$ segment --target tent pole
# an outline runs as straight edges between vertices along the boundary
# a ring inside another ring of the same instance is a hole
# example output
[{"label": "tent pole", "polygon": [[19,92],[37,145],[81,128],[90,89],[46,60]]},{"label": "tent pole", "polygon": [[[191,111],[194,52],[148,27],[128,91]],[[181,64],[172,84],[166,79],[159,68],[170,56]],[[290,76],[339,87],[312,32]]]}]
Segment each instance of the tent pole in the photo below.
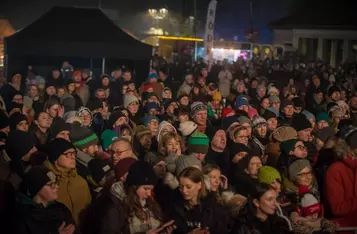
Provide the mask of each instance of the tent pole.
[{"label": "tent pole", "polygon": [[105,72],[105,65],[106,61],[104,57],[102,59],[102,74],[106,73]]}]

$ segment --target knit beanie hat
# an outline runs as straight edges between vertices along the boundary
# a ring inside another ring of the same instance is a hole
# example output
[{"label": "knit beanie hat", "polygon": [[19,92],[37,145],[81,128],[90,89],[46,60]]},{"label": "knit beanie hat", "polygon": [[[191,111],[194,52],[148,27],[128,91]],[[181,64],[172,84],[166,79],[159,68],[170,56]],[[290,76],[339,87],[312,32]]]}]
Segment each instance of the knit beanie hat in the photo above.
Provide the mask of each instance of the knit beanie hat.
[{"label": "knit beanie hat", "polygon": [[278,118],[280,115],[279,111],[276,109],[272,107],[268,107],[266,110],[273,112]]},{"label": "knit beanie hat", "polygon": [[249,108],[248,111],[248,117],[252,119],[253,117],[259,114],[257,110],[258,109],[253,108]]},{"label": "knit beanie hat", "polygon": [[254,129],[258,127],[263,125],[267,126],[267,124],[266,120],[262,117],[258,115],[254,116],[251,122],[252,128]]},{"label": "knit beanie hat", "polygon": [[310,121],[304,116],[306,115],[301,114],[297,114],[293,116],[292,121],[292,127],[298,132],[312,127]]},{"label": "knit beanie hat", "polygon": [[189,156],[183,155],[181,155],[176,161],[176,175],[179,176],[183,170],[189,167],[196,166],[198,166],[200,170],[202,169],[202,165],[199,159],[196,157],[192,155],[187,155]]},{"label": "knit beanie hat", "polygon": [[160,122],[157,116],[151,115],[146,115],[145,117],[144,115],[143,122],[144,126],[148,127],[146,126],[153,120],[158,120],[156,121]]},{"label": "knit beanie hat", "polygon": [[159,124],[158,129],[157,137],[156,137],[158,142],[159,142],[161,137],[163,137],[163,133],[162,135],[164,128],[169,127],[173,130],[170,131],[177,133],[177,131],[175,127],[170,123],[169,122],[164,120],[165,121],[163,121]]},{"label": "knit beanie hat", "polygon": [[191,117],[194,118],[196,114],[200,111],[202,111],[207,110],[207,106],[205,105],[201,102],[195,102],[191,104]]},{"label": "knit beanie hat", "polygon": [[316,120],[315,115],[310,112],[306,110],[302,111],[302,114],[306,116],[305,117],[309,120],[317,121]]},{"label": "knit beanie hat", "polygon": [[151,165],[146,162],[138,161],[137,161],[129,167],[127,178],[125,183],[130,186],[152,185],[156,185],[157,181],[157,178],[153,169]]},{"label": "knit beanie hat", "polygon": [[235,123],[239,123],[238,120],[239,119],[235,116],[228,116],[230,117],[223,118],[222,121],[222,128],[226,131],[228,130],[231,125]]},{"label": "knit beanie hat", "polygon": [[294,107],[304,108],[302,107],[304,107],[304,103],[301,99],[300,97],[294,97],[292,100],[293,104],[294,102]]},{"label": "knit beanie hat", "polygon": [[[306,216],[315,215],[313,214],[320,213],[321,211],[321,205],[317,199],[312,193],[307,192],[300,196],[300,206],[302,209],[302,213],[301,215],[305,217]],[[308,191],[308,189],[306,186],[302,186],[305,188],[302,190],[306,190],[306,187]],[[299,187],[299,194],[301,189]]]},{"label": "knit beanie hat", "polygon": [[149,74],[148,79],[148,80],[153,79],[158,79],[158,76],[156,72],[153,72]]},{"label": "knit beanie hat", "polygon": [[148,92],[149,89],[154,89],[153,85],[151,84],[148,84],[144,85],[144,92]]},{"label": "knit beanie hat", "polygon": [[163,105],[164,107],[165,112],[172,103],[176,103],[176,101],[172,99],[169,99],[165,101]]},{"label": "knit beanie hat", "polygon": [[282,108],[284,108],[290,105],[293,106],[294,106],[294,104],[292,100],[287,99],[283,101]]},{"label": "knit beanie hat", "polygon": [[34,166],[29,170],[24,178],[24,184],[27,190],[28,195],[32,198],[34,198],[43,187],[48,184],[56,183],[56,176],[50,170],[43,166]]},{"label": "knit beanie hat", "polygon": [[221,130],[225,132],[223,129],[223,128],[213,126],[211,127],[206,129],[206,134],[210,142],[211,142],[218,131]]},{"label": "knit beanie hat", "polygon": [[293,139],[297,139],[297,133],[295,129],[293,127],[289,126],[281,126],[276,129],[275,129],[271,135],[272,141],[273,139],[279,142],[287,141],[288,140]]},{"label": "knit beanie hat", "polygon": [[43,77],[39,76],[36,76],[36,85],[43,84],[47,83],[46,82],[46,81]]},{"label": "knit beanie hat", "polygon": [[90,129],[83,127],[76,126],[71,130],[70,135],[70,139],[74,146],[79,149],[82,150],[87,148],[92,145],[97,145],[99,142],[99,140],[96,134],[91,131]]},{"label": "knit beanie hat", "polygon": [[121,177],[125,175],[128,171],[131,165],[132,166],[136,161],[137,163],[137,159],[130,157],[129,158],[125,158],[120,160],[119,161],[115,166],[114,171],[115,169],[115,174],[117,181],[119,181]]},{"label": "knit beanie hat", "polygon": [[151,137],[151,133],[150,130],[146,127],[142,125],[140,125],[136,127],[135,130],[135,136],[136,136],[138,140],[145,135],[150,135]]},{"label": "knit beanie hat", "polygon": [[91,176],[96,183],[99,183],[107,174],[113,170],[111,166],[111,164],[109,160],[104,160],[96,158],[93,159],[88,162],[88,168]]},{"label": "knit beanie hat", "polygon": [[182,136],[188,136],[192,134],[198,127],[198,126],[195,122],[191,121],[185,121],[180,123],[178,131],[179,130],[181,132]]},{"label": "knit beanie hat", "polygon": [[277,116],[274,112],[273,112],[269,110],[265,110],[264,114],[261,116],[267,121],[270,119],[275,118],[276,120]]},{"label": "knit beanie hat", "polygon": [[127,116],[122,112],[118,110],[113,112],[110,115],[107,123],[107,127],[111,129],[118,119],[119,120],[121,117],[125,117],[127,120]]},{"label": "knit beanie hat", "polygon": [[249,164],[253,157],[257,157],[261,158],[260,155],[256,155],[256,154],[251,152],[251,149],[250,149],[247,155],[238,162],[238,166],[242,169],[244,169],[248,168]]},{"label": "knit beanie hat", "polygon": [[340,92],[341,91],[339,87],[334,85],[335,86],[331,86],[328,90],[328,93],[327,93],[330,98],[333,94],[333,93],[338,92]]},{"label": "knit beanie hat", "polygon": [[48,156],[48,160],[53,163],[66,151],[70,149],[75,149],[75,148],[72,144],[72,143],[64,139],[60,138],[56,138],[48,143],[46,146],[46,152]]},{"label": "knit beanie hat", "polygon": [[206,134],[200,133],[193,133],[190,137],[188,141],[188,152],[191,153],[196,153],[207,154],[209,147],[209,139]]},{"label": "knit beanie hat", "polygon": [[316,121],[317,123],[321,121],[326,121],[328,124],[329,120],[329,116],[327,112],[319,112],[316,116]]},{"label": "knit beanie hat", "polygon": [[232,160],[235,156],[235,155],[241,152],[247,152],[247,153],[249,152],[249,148],[245,145],[241,143],[237,143],[233,142],[233,143],[229,145],[229,152]]},{"label": "knit beanie hat", "polygon": [[281,152],[288,156],[289,155],[291,154],[289,153],[295,149],[295,147],[296,143],[300,140],[297,139],[289,139],[291,140],[284,141],[280,143],[280,148]]},{"label": "knit beanie hat", "polygon": [[51,125],[49,132],[48,140],[50,141],[54,139],[60,132],[65,131],[70,131],[71,129],[71,128],[70,124],[66,123],[63,119],[59,118]]},{"label": "knit beanie hat", "polygon": [[150,113],[148,112],[152,109],[158,110],[158,104],[155,102],[149,102],[147,103],[146,103],[144,108],[145,112],[146,113]]},{"label": "knit beanie hat", "polygon": [[269,102],[272,103],[280,103],[281,102],[279,97],[275,95],[273,95],[269,97]]},{"label": "knit beanie hat", "polygon": [[[329,127],[326,127],[317,131],[315,134],[315,136],[316,138],[321,140],[322,142],[326,142],[329,138],[335,135],[335,130],[331,127],[327,126]],[[357,142],[357,138],[356,137],[355,142]]]},{"label": "knit beanie hat", "polygon": [[5,150],[10,159],[14,161],[18,161],[30,151],[35,145],[35,139],[30,133],[21,131],[19,130],[13,130],[15,131],[11,131],[6,139],[5,148]]},{"label": "knit beanie hat", "polygon": [[[339,109],[336,109],[332,111],[331,114],[331,118],[332,120],[337,117],[343,117],[344,115],[343,111]],[[11,119],[11,116],[10,117]]]},{"label": "knit beanie hat", "polygon": [[9,118],[8,116],[4,110],[0,110],[0,130],[5,128],[9,126]]},{"label": "knit beanie hat", "polygon": [[17,123],[18,125],[21,121],[25,121],[28,122],[27,119],[27,117],[23,114],[19,112],[14,112],[16,113],[11,114],[9,118],[9,121],[10,131],[16,130],[16,129]]},{"label": "knit beanie hat", "polygon": [[249,106],[249,103],[246,97],[242,96],[238,96],[236,99],[236,108],[238,108],[245,105],[245,106]]},{"label": "knit beanie hat", "polygon": [[62,104],[65,110],[65,112],[72,111],[70,110],[75,110],[76,102],[75,98],[70,94],[69,93],[65,93],[60,99],[61,106]]},{"label": "knit beanie hat", "polygon": [[226,118],[229,114],[233,114],[234,116],[234,110],[231,108],[226,107],[222,109],[222,118]]},{"label": "knit beanie hat", "polygon": [[130,103],[136,102],[139,103],[139,99],[134,95],[130,94],[125,94],[123,100],[125,109],[126,108],[128,107]]},{"label": "knit beanie hat", "polygon": [[281,176],[279,172],[274,168],[270,166],[262,166],[259,170],[258,174],[258,178],[260,183],[264,183],[269,185],[274,182],[277,181],[281,181]]},{"label": "knit beanie hat", "polygon": [[271,95],[272,91],[274,93],[278,93],[278,89],[277,88],[273,86],[269,86],[268,89],[267,94],[270,95]]},{"label": "knit beanie hat", "polygon": [[103,103],[100,99],[96,98],[92,98],[94,99],[90,99],[87,104],[87,107],[92,111],[99,110],[97,109],[103,108]]},{"label": "knit beanie hat", "polygon": [[238,119],[239,124],[242,124],[240,125],[247,123],[251,124],[251,120],[246,116],[239,116]]},{"label": "knit beanie hat", "polygon": [[102,148],[104,151],[119,137],[117,133],[115,131],[108,129],[102,133],[100,137],[102,146]]},{"label": "knit beanie hat", "polygon": [[291,164],[288,169],[289,176],[289,180],[294,181],[296,181],[296,178],[299,172],[305,168],[309,168],[311,171],[312,169],[310,162],[306,159],[298,159]]}]

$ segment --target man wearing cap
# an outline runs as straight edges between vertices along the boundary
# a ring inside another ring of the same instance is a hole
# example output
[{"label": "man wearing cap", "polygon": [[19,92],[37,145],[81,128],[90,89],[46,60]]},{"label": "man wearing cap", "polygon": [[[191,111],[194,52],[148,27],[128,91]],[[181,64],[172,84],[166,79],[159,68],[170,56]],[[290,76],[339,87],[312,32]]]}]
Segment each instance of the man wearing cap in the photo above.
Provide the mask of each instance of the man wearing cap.
[{"label": "man wearing cap", "polygon": [[73,233],[75,229],[75,224],[70,212],[66,206],[56,201],[59,195],[59,190],[58,182],[55,175],[45,167],[41,166],[36,166],[31,168],[26,177],[24,183],[25,192],[17,194],[17,203],[15,215],[15,223],[13,233],[21,233],[25,234],[34,233]]},{"label": "man wearing cap", "polygon": [[192,134],[188,141],[188,153],[196,157],[203,163],[205,162],[205,158],[208,152],[209,148],[209,138],[205,134],[197,132]]},{"label": "man wearing cap", "polygon": [[294,105],[293,101],[287,99],[285,100],[284,101],[282,107],[282,112],[279,117],[278,119],[279,125],[287,125],[285,124],[291,125],[292,123],[292,119],[294,114],[295,108],[294,110]]},{"label": "man wearing cap", "polygon": [[279,97],[274,95],[272,96],[270,96],[269,99],[270,107],[274,108],[276,111],[280,112],[280,108],[281,102]]},{"label": "man wearing cap", "polygon": [[77,151],[76,157],[78,174],[85,178],[89,175],[88,165],[89,161],[90,161],[95,157],[99,150],[98,146],[99,142],[97,135],[87,128],[83,127],[80,127],[76,126],[71,130],[70,137],[72,144],[76,147]]},{"label": "man wearing cap", "polygon": [[69,142],[63,139],[59,138],[48,143],[46,147],[47,151],[48,159],[44,162],[44,166],[46,166],[50,171],[54,173],[58,180],[59,192],[58,196],[57,201],[63,203],[70,211],[76,223],[78,223],[79,213],[91,202],[91,197],[87,182],[79,175],[77,174],[76,167],[76,151],[74,146]]},{"label": "man wearing cap", "polygon": [[210,125],[207,119],[208,115],[207,108],[208,107],[201,102],[194,102],[191,106],[191,117],[193,120],[198,126],[197,131],[203,133],[207,132],[206,131],[206,128]]}]

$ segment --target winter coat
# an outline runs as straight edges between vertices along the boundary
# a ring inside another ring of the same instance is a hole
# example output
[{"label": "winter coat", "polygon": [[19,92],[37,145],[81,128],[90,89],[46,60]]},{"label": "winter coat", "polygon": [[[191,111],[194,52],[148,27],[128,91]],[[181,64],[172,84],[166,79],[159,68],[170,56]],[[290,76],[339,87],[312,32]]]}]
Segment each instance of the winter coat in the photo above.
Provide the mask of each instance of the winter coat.
[{"label": "winter coat", "polygon": [[237,166],[233,169],[234,171],[232,176],[233,177],[229,179],[230,183],[234,188],[236,193],[241,195],[245,197],[247,197],[252,194],[255,190],[256,185],[259,183],[258,179],[253,178],[248,175],[245,171],[238,166]]},{"label": "winter coat", "polygon": [[169,220],[175,220],[176,230],[172,233],[179,234],[185,234],[199,227],[203,229],[208,229],[210,234],[219,234],[228,233],[228,227],[230,222],[230,218],[229,211],[217,202],[216,197],[214,193],[209,193],[205,198],[201,199],[199,204],[190,209],[186,208],[185,202],[182,197],[177,189],[174,199],[171,199],[171,204],[166,206],[166,210],[165,214],[168,216]]},{"label": "winter coat", "polygon": [[[58,233],[58,229],[64,221],[67,225],[74,224],[72,216],[70,212],[66,206],[58,202],[54,202],[45,207],[41,204],[36,203],[29,197],[20,193],[17,198],[16,213],[14,230],[10,233],[27,234],[41,234]],[[80,233],[76,229],[74,233]]]},{"label": "winter coat", "polygon": [[29,129],[29,131],[35,138],[36,143],[35,144],[36,148],[40,149],[42,147],[46,144],[48,135],[46,134],[48,133],[43,133],[36,124],[33,123]]},{"label": "winter coat", "polygon": [[78,223],[79,214],[91,201],[91,195],[87,183],[82,177],[78,175],[75,169],[67,173],[61,172],[50,162],[48,160],[44,162],[45,166],[55,174],[58,180],[59,184],[59,195],[57,201],[64,204],[70,211],[76,223]]},{"label": "winter coat", "polygon": [[342,161],[338,161],[332,164],[327,170],[325,176],[325,186],[324,190],[325,204],[326,211],[331,213],[333,218],[337,222],[342,226],[356,226],[357,206],[357,160],[349,155]]},{"label": "winter coat", "polygon": [[222,97],[226,97],[230,94],[230,90],[231,82],[233,78],[232,73],[228,70],[223,70],[218,73],[219,84],[219,91],[221,92],[222,96]]},{"label": "winter coat", "polygon": [[208,164],[216,165],[219,166],[223,175],[227,176],[229,175],[230,167],[230,159],[228,151],[226,150],[222,152],[216,152],[214,151],[210,148],[205,158],[205,162]]}]

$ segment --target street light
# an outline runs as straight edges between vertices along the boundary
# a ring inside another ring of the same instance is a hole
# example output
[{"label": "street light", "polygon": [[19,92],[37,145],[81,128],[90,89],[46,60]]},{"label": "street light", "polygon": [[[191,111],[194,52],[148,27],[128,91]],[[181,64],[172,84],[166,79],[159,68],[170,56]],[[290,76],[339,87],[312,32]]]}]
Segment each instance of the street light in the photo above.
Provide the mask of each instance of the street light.
[{"label": "street light", "polygon": [[148,12],[150,16],[154,19],[157,19],[158,20],[166,18],[168,14],[168,10],[164,8],[158,10],[154,9],[149,9]]}]

